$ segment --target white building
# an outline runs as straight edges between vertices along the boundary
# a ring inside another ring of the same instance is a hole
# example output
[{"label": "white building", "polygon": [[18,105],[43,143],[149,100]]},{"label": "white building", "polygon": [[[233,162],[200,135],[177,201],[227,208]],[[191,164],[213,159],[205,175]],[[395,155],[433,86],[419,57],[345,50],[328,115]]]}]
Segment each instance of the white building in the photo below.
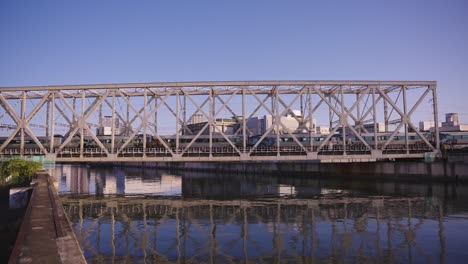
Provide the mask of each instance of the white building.
[{"label": "white building", "polygon": [[[386,132],[385,129],[385,123],[377,123],[376,125],[377,133],[381,133]],[[364,127],[369,133],[373,133],[374,131],[374,123],[370,123],[372,124],[365,124]]]},{"label": "white building", "polygon": [[317,126],[316,129],[316,133],[319,134],[323,134],[325,135],[330,134],[330,130],[328,126]]},{"label": "white building", "polygon": [[[434,126],[435,122],[433,121],[420,121],[419,124],[419,131],[424,132],[430,131],[434,129],[435,125]],[[439,126],[440,128],[441,124],[439,121]]]},{"label": "white building", "polygon": [[[301,123],[301,115],[300,111],[293,110],[295,117],[289,114],[285,116],[281,116],[280,120],[284,127],[280,125],[278,126],[275,124],[270,132],[275,133],[278,131],[280,134],[293,133],[307,133],[310,126],[308,119],[304,119]],[[264,134],[273,124],[274,117],[271,115],[266,115],[262,117],[258,117],[250,118],[247,122],[247,128],[254,134]],[[314,118],[312,121],[312,127],[314,132],[316,128],[316,121]]]},{"label": "white building", "polygon": [[[219,131],[222,131],[225,135],[230,135],[234,134],[235,130],[239,126],[238,121],[234,118],[219,118],[215,120],[215,125],[218,129],[213,129],[213,135],[220,135]],[[191,132],[191,134],[197,134],[201,131],[200,130],[204,128],[207,123],[207,121],[203,121],[194,123],[190,122],[187,126],[187,127]],[[207,126],[201,134],[202,135],[209,135],[210,130]],[[183,130],[182,131],[183,134],[189,134],[189,131]],[[197,121],[203,120],[205,119],[197,119]]]},{"label": "white building", "polygon": [[[104,116],[100,121],[100,127],[97,128],[97,135],[112,135],[112,116]],[[115,118],[114,121],[114,127],[115,129],[114,134],[116,135],[120,135],[121,133],[120,123],[118,118]]]}]

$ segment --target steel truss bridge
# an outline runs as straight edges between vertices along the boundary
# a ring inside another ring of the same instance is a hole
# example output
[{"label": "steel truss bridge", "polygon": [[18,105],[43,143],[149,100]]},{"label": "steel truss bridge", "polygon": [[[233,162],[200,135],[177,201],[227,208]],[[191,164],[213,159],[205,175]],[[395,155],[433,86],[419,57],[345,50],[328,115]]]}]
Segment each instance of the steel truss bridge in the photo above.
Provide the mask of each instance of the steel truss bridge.
[{"label": "steel truss bridge", "polygon": [[[397,259],[410,263],[415,259],[424,259],[428,262],[445,262],[446,244],[444,230],[444,218],[447,210],[439,199],[429,200],[422,197],[404,198],[379,197],[371,198],[329,198],[315,199],[265,198],[257,201],[247,200],[220,201],[203,199],[191,200],[164,198],[151,199],[143,198],[106,197],[101,199],[60,196],[64,209],[74,227],[76,236],[90,262],[103,263],[118,261],[131,262],[155,261],[159,263],[237,263],[242,260],[246,263],[273,263],[291,262],[312,263],[339,258],[340,262],[347,261],[349,251],[365,262],[393,261]],[[433,248],[425,248],[425,241],[429,235],[440,247],[435,253]],[[263,235],[258,234],[259,230],[264,231]]]},{"label": "steel truss bridge", "polygon": [[[431,114],[433,123],[438,124],[436,81],[237,81],[233,82],[176,82],[19,87],[0,87],[0,125],[6,133],[0,143],[0,155],[7,156],[45,155],[49,159],[61,162],[134,162],[213,161],[252,161],[311,160],[325,162],[351,162],[401,158],[422,158],[428,152],[438,155],[440,147],[438,125],[433,138],[426,138],[412,121],[413,114],[417,111]],[[282,121],[281,117],[288,114],[296,120],[302,132],[312,137],[315,132],[314,118],[325,119],[331,133],[323,138],[318,144],[301,142],[295,131],[291,131]],[[247,126],[248,120],[257,115],[271,115],[272,122],[255,145],[248,145],[248,137],[254,134]],[[112,119],[111,136],[107,143],[93,131],[104,115]],[[240,142],[233,142],[233,136],[216,125],[218,118],[234,117],[238,125],[231,133],[240,138]],[[206,120],[200,131],[192,132],[190,126],[198,116]],[[275,145],[264,149],[258,144],[267,137],[277,137]],[[378,140],[378,122],[384,122],[387,137],[384,141]],[[280,133],[288,134],[294,145],[285,146],[280,142]],[[213,138],[215,134],[224,139],[229,145],[219,148]],[[207,145],[201,149],[193,144],[205,134]],[[160,142],[160,146],[154,147],[147,141],[148,135]],[[138,147],[132,146],[131,142],[140,136],[143,143]],[[403,134],[406,139],[395,145],[395,135]],[[421,139],[416,145],[410,138],[409,132]],[[182,135],[192,135],[188,144],[181,141]],[[165,137],[170,133],[175,143],[169,144]],[[117,121],[125,138],[117,135]],[[330,145],[339,132],[339,144]],[[94,142],[94,147],[89,147],[85,142],[90,139]],[[373,135],[373,140],[365,139],[363,134]],[[56,133],[65,136],[57,143]],[[349,136],[354,135],[357,142],[350,142]],[[70,142],[78,141],[77,145],[70,147]],[[298,116],[294,109],[301,109]]]}]

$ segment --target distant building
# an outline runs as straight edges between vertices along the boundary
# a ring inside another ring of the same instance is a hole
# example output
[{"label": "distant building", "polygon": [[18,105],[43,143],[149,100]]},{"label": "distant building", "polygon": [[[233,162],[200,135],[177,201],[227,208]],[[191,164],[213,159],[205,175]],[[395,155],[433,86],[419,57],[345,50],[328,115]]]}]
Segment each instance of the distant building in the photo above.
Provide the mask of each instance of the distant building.
[{"label": "distant building", "polygon": [[322,134],[326,135],[331,133],[330,132],[329,126],[317,126],[316,129],[316,133],[318,134]]},{"label": "distant building", "polygon": [[[292,133],[307,133],[309,129],[310,125],[307,119],[302,120],[302,116],[299,110],[294,110],[293,112],[295,116],[289,114],[285,116],[281,116],[280,120],[284,127],[280,125],[278,128],[275,124],[271,131],[273,133],[277,132],[281,134]],[[258,117],[250,118],[247,122],[247,128],[254,134],[263,134],[270,129],[273,124],[274,117],[271,115],[266,115],[262,117]],[[312,130],[315,131],[316,127],[316,121],[314,118],[312,121]]]},{"label": "distant building", "polygon": [[[238,123],[236,119],[237,118],[219,118],[215,120],[215,124],[218,129],[214,129],[213,132],[214,135],[220,135],[219,131],[223,131],[222,132],[227,135],[231,135],[235,133],[236,127],[238,127]],[[187,125],[188,130],[184,129],[182,134],[198,134],[205,126],[208,122],[206,121],[202,121],[205,118],[197,117],[194,122],[193,120]],[[209,127],[208,127],[200,134],[203,135],[209,135],[210,129],[209,131]],[[195,122],[196,121],[200,121],[202,122]],[[189,132],[191,131],[192,133]]]},{"label": "distant building", "polygon": [[440,128],[440,132],[449,132],[464,131],[468,131],[468,125],[465,124],[465,125],[460,124],[459,120],[459,116],[458,113],[447,113],[446,116],[446,121],[442,123],[442,127]]},{"label": "distant building", "polygon": [[[442,122],[442,125],[439,130],[441,132],[451,132],[468,131],[468,125],[466,124],[460,124],[459,116],[458,113],[447,113],[446,115],[445,122]],[[429,130],[432,132],[435,130],[434,127]]]},{"label": "distant building", "polygon": [[205,122],[206,124],[206,119],[204,115],[200,114],[196,114],[192,116],[188,123],[189,124],[194,124],[201,123]]},{"label": "distant building", "polygon": [[446,121],[442,123],[442,126],[445,127],[458,126],[459,124],[459,118],[458,113],[447,113],[446,116]]},{"label": "distant building", "polygon": [[[435,126],[435,122],[433,121],[420,121],[419,124],[419,131],[423,132],[427,132],[433,130]],[[440,128],[441,124],[439,121],[439,126]]]},{"label": "distant building", "polygon": [[[97,129],[97,135],[112,135],[112,116],[104,116],[100,121],[100,125]],[[115,135],[119,135],[121,134],[121,130],[120,123],[118,118],[115,118],[114,121],[114,129],[115,129],[114,133]]]},{"label": "distant building", "polygon": [[[377,131],[375,132],[380,133],[386,132],[385,129],[386,131],[385,123],[376,123],[376,127]],[[374,123],[370,123],[372,124],[365,124],[364,127],[369,133],[374,133]],[[361,131],[362,133],[365,131]]]}]

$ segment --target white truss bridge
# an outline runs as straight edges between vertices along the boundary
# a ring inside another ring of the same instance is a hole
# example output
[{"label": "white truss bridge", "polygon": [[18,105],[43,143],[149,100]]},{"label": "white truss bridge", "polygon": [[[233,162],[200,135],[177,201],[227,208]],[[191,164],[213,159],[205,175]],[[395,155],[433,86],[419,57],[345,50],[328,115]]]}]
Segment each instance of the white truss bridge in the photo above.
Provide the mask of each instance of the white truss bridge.
[{"label": "white truss bridge", "polygon": [[[433,123],[438,124],[437,85],[436,81],[227,81],[205,82],[171,82],[10,87],[0,87],[0,120],[2,136],[0,140],[0,154],[4,157],[42,155],[58,162],[127,162],[282,161],[347,162],[365,162],[387,159],[422,158],[429,153],[433,156],[440,152],[440,144],[438,126],[432,136],[419,131],[412,118],[416,113],[431,117]],[[260,115],[271,115],[273,124],[258,136],[256,143],[250,143],[248,139],[255,134],[247,126],[248,119]],[[111,133],[106,137],[99,136],[94,129],[104,117],[111,120]],[[221,118],[234,118],[237,123],[232,133],[228,133],[215,124]],[[300,124],[301,132],[289,131],[280,118],[288,114]],[[315,130],[314,118],[329,126],[330,134],[318,136]],[[198,116],[205,121],[198,132],[191,131],[190,126]],[[268,146],[261,145],[269,137],[275,142]],[[385,131],[378,131],[378,123],[385,123]],[[206,140],[206,146],[196,144],[202,137]],[[222,147],[217,143],[220,138],[225,143]],[[289,144],[282,141],[284,136],[289,138]],[[292,109],[300,109],[300,116]]]}]

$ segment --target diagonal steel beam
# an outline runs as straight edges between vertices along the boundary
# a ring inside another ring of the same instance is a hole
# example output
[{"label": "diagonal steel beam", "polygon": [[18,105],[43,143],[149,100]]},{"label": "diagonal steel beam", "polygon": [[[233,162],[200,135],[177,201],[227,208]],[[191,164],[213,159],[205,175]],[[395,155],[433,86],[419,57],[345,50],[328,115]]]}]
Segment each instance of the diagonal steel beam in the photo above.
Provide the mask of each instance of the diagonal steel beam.
[{"label": "diagonal steel beam", "polygon": [[68,102],[64,97],[62,94],[62,93],[59,92],[57,93],[56,94],[72,114],[72,116],[76,118],[77,121],[79,119],[79,115],[77,114],[75,110]]},{"label": "diagonal steel beam", "polygon": [[[293,139],[306,153],[308,151],[307,150],[297,138],[294,134],[290,133],[287,127],[282,123],[280,119],[278,120],[275,119],[275,124],[274,122],[271,126],[262,136],[250,151],[249,154],[253,151],[268,134],[273,129],[274,125],[280,125]],[[251,93],[264,108],[270,115],[275,116],[276,116],[270,108],[264,104],[256,94],[251,89],[247,87],[247,88]],[[282,116],[289,111],[291,106],[295,103],[302,93],[303,93],[304,89],[301,89],[294,99],[291,101],[287,108],[283,110],[283,112],[278,116]]]},{"label": "diagonal steel beam", "polygon": [[21,119],[16,113],[16,112],[11,106],[8,102],[3,96],[0,92],[0,101],[5,109],[6,109],[7,114],[10,115],[10,116],[13,120],[15,122],[18,124],[20,123],[20,119]]},{"label": "diagonal steel beam", "polygon": [[0,147],[0,151],[3,151],[8,145],[11,141],[16,135],[20,130],[21,128],[18,126],[10,135]]},{"label": "diagonal steel beam", "polygon": [[210,124],[208,121],[203,127],[192,139],[186,147],[182,150],[181,155],[183,155],[195,142],[206,129]]},{"label": "diagonal steel beam", "polygon": [[167,103],[166,101],[164,104],[166,107],[173,115],[178,121],[179,125],[182,125],[184,128],[185,129],[189,131],[191,135],[192,133],[193,135],[193,131],[187,126],[185,122],[178,117],[176,112],[174,112],[174,111]]},{"label": "diagonal steel beam", "polygon": [[420,104],[428,93],[430,89],[428,88],[413,107],[412,108],[408,114],[409,115],[405,115],[399,108],[382,90],[378,85],[377,89],[382,96],[392,107],[398,114],[400,114],[402,122],[399,125],[395,130],[390,137],[383,146],[383,149],[387,147],[393,140],[393,138],[395,135],[403,125],[404,124],[406,124],[413,128],[413,129],[421,138],[426,144],[434,150],[435,148],[429,142],[418,130],[410,121],[410,117]]},{"label": "diagonal steel beam", "polygon": [[25,132],[30,135],[33,140],[38,146],[45,154],[49,154],[48,153],[46,149],[38,139],[33,132],[28,126],[29,122],[32,118],[49,98],[50,92],[49,92],[44,95],[44,96],[40,101],[35,107],[23,121],[21,127],[26,130]]},{"label": "diagonal steel beam", "polygon": [[[161,99],[161,100],[158,104],[150,113],[143,117],[135,107],[121,91],[117,91],[130,107],[137,115],[141,120],[142,121],[138,128],[131,134],[117,152],[118,155],[128,144],[136,135],[140,130],[141,128],[145,126],[148,122],[147,118],[150,116],[154,115],[154,114],[164,103],[170,96],[170,92],[167,92],[165,97]],[[163,142],[165,141],[161,141],[162,144],[169,150],[171,154],[173,154],[172,150]],[[158,133],[156,133],[157,137],[160,138]]]},{"label": "diagonal steel beam", "polygon": [[[133,116],[132,118],[128,123],[128,124],[132,124],[138,117],[138,115]],[[141,115],[144,111],[145,109],[145,105],[144,107],[143,105],[137,113]],[[155,97],[150,97],[150,98],[147,103],[148,105],[152,103],[152,101],[156,100],[153,98]],[[121,97],[123,98],[122,94]],[[126,95],[125,97],[127,97]]]},{"label": "diagonal steel beam", "polygon": [[[109,93],[109,91],[108,91],[100,97],[98,103],[94,104],[90,106],[85,110],[87,114],[83,116],[78,116],[74,109],[70,106],[61,93],[57,93],[59,97],[69,109],[69,110],[73,110],[72,113],[78,122],[79,125],[74,128],[71,132],[66,139],[58,149],[58,153],[60,153],[63,149],[72,139],[75,136],[79,129],[87,129],[86,122],[86,121],[90,116],[97,108],[107,97]],[[103,147],[103,144],[96,138],[95,140],[98,145]],[[107,151],[106,149],[106,154],[108,154]],[[95,133],[91,133],[92,135]]]},{"label": "diagonal steel beam", "polygon": [[[118,119],[120,119],[124,124],[125,122],[125,120],[122,116],[118,111],[115,111],[116,116],[117,114]],[[106,100],[104,101],[111,109],[112,107],[111,103],[107,100],[107,97]]]},{"label": "diagonal steel beam", "polygon": [[[332,133],[328,136],[320,146],[319,149],[321,149],[328,141],[333,135],[340,126],[344,126],[351,127],[351,126],[348,121],[348,114],[354,110],[360,102],[364,96],[366,94],[367,94],[370,88],[368,86],[366,90],[365,91],[367,92],[361,93],[361,94],[356,101],[348,111],[345,110],[345,113],[342,113],[335,108],[325,97],[322,93],[319,92],[316,86],[312,87],[316,92],[326,103],[329,107],[331,109],[339,116],[340,116],[340,123],[334,128]],[[371,148],[370,147],[366,141],[358,134],[360,133],[356,133],[356,135],[361,142],[369,148]]]},{"label": "diagonal steel beam", "polygon": [[109,153],[107,149],[97,137],[93,131],[87,126],[84,126],[84,130],[85,128],[89,133],[93,139],[98,145],[101,149],[102,150],[104,150],[105,154],[108,155],[109,155]]},{"label": "diagonal steel beam", "polygon": [[[249,117],[245,119],[248,120],[252,118],[253,116],[262,106],[260,103],[249,116]],[[269,94],[268,93],[262,101],[264,103],[272,96]],[[242,129],[240,127],[234,134],[234,136],[237,136],[238,134]],[[253,134],[251,130],[246,127],[246,131],[250,132],[248,133],[250,134],[248,135]],[[246,87],[249,91],[250,91],[250,89]],[[244,103],[245,105],[245,102]]]}]

